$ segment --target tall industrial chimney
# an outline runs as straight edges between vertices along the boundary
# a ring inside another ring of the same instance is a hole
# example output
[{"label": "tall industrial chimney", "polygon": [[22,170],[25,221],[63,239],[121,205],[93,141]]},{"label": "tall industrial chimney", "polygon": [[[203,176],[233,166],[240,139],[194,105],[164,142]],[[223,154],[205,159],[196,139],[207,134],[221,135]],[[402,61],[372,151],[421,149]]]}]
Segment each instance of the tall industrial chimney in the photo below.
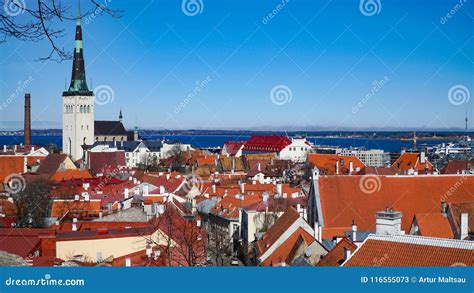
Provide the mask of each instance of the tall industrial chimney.
[{"label": "tall industrial chimney", "polygon": [[24,123],[24,145],[31,145],[31,98],[29,93],[25,93],[25,104]]}]

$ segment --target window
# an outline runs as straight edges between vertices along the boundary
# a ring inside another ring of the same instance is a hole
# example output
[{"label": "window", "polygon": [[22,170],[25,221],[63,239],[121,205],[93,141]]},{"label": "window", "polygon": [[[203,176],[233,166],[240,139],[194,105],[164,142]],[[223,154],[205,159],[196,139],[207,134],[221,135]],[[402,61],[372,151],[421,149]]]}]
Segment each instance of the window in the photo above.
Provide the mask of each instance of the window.
[{"label": "window", "polygon": [[84,111],[84,109],[82,105],[80,107],[80,113],[83,113]]}]

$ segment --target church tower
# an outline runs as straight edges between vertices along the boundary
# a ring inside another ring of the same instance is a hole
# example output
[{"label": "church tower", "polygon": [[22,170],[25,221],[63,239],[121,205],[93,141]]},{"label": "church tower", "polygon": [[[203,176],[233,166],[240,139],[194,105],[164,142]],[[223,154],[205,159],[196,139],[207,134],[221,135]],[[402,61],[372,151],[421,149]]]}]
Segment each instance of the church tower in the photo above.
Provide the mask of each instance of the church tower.
[{"label": "church tower", "polygon": [[74,49],[71,81],[69,86],[63,93],[63,137],[62,147],[63,153],[71,156],[73,160],[77,160],[81,159],[83,154],[82,145],[86,144],[90,145],[94,143],[94,93],[87,87],[82,40],[81,16],[79,6],[78,8],[78,14],[76,22],[75,47]]}]

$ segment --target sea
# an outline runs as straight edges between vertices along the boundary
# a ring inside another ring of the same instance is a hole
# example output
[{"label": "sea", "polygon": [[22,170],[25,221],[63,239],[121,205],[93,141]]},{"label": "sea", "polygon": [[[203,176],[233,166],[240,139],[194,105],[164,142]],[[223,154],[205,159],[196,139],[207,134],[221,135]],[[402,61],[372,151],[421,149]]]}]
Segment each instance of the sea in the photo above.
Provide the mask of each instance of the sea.
[{"label": "sea", "polygon": [[[412,141],[403,141],[398,139],[378,138],[373,139],[365,138],[351,138],[317,137],[307,137],[308,140],[316,145],[347,148],[363,147],[367,149],[381,149],[387,152],[398,152],[402,149],[410,149],[413,145]],[[222,147],[225,141],[240,141],[249,139],[249,135],[166,135],[162,136],[154,136],[144,137],[145,140],[161,140],[163,139],[175,142],[179,142],[189,144],[197,148],[201,148]],[[45,146],[46,145],[55,145],[58,147],[62,147],[62,137],[58,135],[43,135],[39,136],[32,136],[32,144]],[[0,136],[0,147],[7,145],[21,144],[23,141],[23,136]],[[432,146],[449,142],[448,140],[430,140],[426,141],[417,141],[417,147],[420,148],[427,146]]]}]

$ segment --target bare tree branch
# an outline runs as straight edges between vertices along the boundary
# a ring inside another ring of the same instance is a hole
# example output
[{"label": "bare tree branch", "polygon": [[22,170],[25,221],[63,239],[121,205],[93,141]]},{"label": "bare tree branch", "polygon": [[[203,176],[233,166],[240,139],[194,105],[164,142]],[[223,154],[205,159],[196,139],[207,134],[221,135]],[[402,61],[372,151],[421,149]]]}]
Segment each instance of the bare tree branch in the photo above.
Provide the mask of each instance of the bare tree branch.
[{"label": "bare tree branch", "polygon": [[[36,0],[36,7],[32,7],[32,2],[27,2],[20,0],[2,0],[2,9],[0,9],[0,44],[11,38],[26,42],[39,42],[45,40],[50,44],[51,50],[48,55],[38,58],[39,61],[53,60],[60,62],[64,60],[71,59],[72,55],[65,49],[58,46],[57,43],[58,39],[65,36],[65,29],[62,23],[66,20],[76,20],[78,15],[69,14],[70,7],[64,4],[63,0]],[[92,8],[81,15],[82,18],[91,17],[95,17],[104,14],[117,18],[121,16],[122,10],[113,9],[109,7],[109,1],[89,0]]]}]

